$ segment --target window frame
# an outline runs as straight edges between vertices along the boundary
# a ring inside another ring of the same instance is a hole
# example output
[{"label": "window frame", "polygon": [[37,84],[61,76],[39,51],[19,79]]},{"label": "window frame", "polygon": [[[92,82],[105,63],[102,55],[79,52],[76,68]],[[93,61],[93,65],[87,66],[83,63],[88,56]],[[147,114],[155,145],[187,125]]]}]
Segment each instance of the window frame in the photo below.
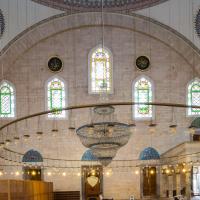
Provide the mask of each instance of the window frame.
[{"label": "window frame", "polygon": [[[190,90],[191,90],[193,86],[192,86],[194,82],[199,82],[200,85],[200,78],[197,77],[195,78],[188,82],[190,83],[187,84],[186,91],[186,105],[190,105],[189,102],[189,96],[190,95],[191,98],[191,93],[189,95],[189,88],[190,87],[191,87]],[[200,115],[200,111],[199,114],[192,114],[192,108],[187,108],[186,111],[186,116],[192,118],[199,117]],[[188,113],[191,112],[191,114]],[[191,109],[190,111],[188,110]],[[192,102],[191,103],[192,105]]]},{"label": "window frame", "polygon": [[[148,102],[153,102],[155,98],[155,94],[154,83],[151,78],[147,77],[149,76],[142,75],[140,76],[138,76],[132,83],[132,101],[135,102],[136,102],[135,99],[135,84],[140,80],[143,78],[144,78],[151,84],[152,100]],[[135,105],[132,105],[132,119],[138,121],[150,121],[155,119],[155,106],[152,105],[152,116],[150,117],[136,117],[136,112]]]},{"label": "window frame", "polygon": [[[49,107],[48,96],[49,90],[48,86],[50,82],[51,82],[55,79],[57,79],[61,81],[64,85],[65,99],[64,98],[65,103],[65,107],[68,107],[68,89],[66,81],[61,77],[56,75],[57,76],[53,76],[48,79],[45,84],[45,108],[46,110],[50,110]],[[68,112],[65,110],[64,109],[65,114],[63,115],[66,115],[62,117],[58,117],[54,115],[55,116],[49,117],[48,113],[46,116],[46,118],[49,120],[64,120],[68,119]]]},{"label": "window frame", "polygon": [[[3,84],[5,83],[9,85],[12,89],[13,91],[13,95],[11,94],[10,98],[12,99],[12,95],[13,97],[13,116],[1,116],[3,114],[0,112],[0,118],[0,119],[4,120],[15,119],[16,117],[16,89],[13,83],[7,80],[2,80],[0,83],[0,92],[1,94],[1,89]],[[12,114],[12,100],[11,99],[10,109]],[[1,111],[1,105],[0,106],[0,111]],[[0,103],[1,104],[1,101]]]},{"label": "window frame", "polygon": [[[91,49],[88,55],[88,94],[94,94],[99,95],[102,93],[99,91],[92,91],[92,84],[91,71],[92,71],[91,69],[92,65],[91,67],[92,61],[91,63],[92,58],[91,60],[93,54],[96,50],[100,48],[102,49],[102,45],[97,45],[97,46]],[[106,47],[103,48],[108,52],[110,59],[110,69],[111,67],[110,71],[111,75],[110,87],[110,91],[105,92],[108,94],[113,94],[114,92],[114,84],[113,67],[113,56],[111,50]]]}]

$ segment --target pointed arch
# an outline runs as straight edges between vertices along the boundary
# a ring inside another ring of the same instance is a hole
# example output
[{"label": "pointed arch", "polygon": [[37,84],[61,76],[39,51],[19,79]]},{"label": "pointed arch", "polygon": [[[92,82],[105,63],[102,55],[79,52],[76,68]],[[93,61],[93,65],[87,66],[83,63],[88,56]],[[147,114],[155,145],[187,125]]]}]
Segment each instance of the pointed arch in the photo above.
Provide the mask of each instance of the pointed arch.
[{"label": "pointed arch", "polygon": [[110,94],[113,93],[113,57],[111,51],[106,47],[102,48],[102,45],[98,45],[98,46],[92,49],[89,54],[88,59],[88,85],[89,94],[98,94],[102,92],[106,92]]},{"label": "pointed arch", "polygon": [[[187,88],[187,102],[186,104],[195,106],[199,106],[200,104],[200,79],[198,78],[196,78],[192,80],[188,83]],[[200,114],[200,109],[194,108],[188,108],[187,111],[187,115],[190,116],[199,116]]]},{"label": "pointed arch", "polygon": [[11,118],[15,117],[16,110],[15,105],[16,105],[15,100],[15,89],[14,85],[10,82],[6,80],[2,80],[0,84],[0,117],[3,118]]},{"label": "pointed arch", "polygon": [[61,109],[67,106],[68,105],[67,98],[67,86],[65,82],[61,77],[57,76],[52,76],[54,77],[49,78],[46,83],[46,109],[49,110],[55,110],[55,112],[51,113],[48,114],[48,118],[66,118],[66,111],[56,111],[57,109]]},{"label": "pointed arch", "polygon": [[[133,102],[144,103],[148,103],[153,102],[154,96],[154,87],[153,82],[149,77],[145,76],[138,76],[140,77],[136,78],[132,85],[132,98]],[[153,118],[154,113],[153,106],[151,105],[139,104],[141,105],[133,105],[133,118],[136,119],[146,120]]]}]

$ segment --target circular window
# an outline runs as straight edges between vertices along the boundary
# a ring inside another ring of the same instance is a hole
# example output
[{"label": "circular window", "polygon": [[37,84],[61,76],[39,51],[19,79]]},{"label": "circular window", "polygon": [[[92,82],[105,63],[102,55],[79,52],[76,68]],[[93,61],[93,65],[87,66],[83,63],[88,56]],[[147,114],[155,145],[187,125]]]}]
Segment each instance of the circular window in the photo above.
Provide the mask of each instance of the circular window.
[{"label": "circular window", "polygon": [[51,57],[48,62],[48,68],[53,72],[57,72],[61,71],[63,67],[63,63],[61,59],[56,56],[52,57]]},{"label": "circular window", "polygon": [[3,13],[1,9],[0,10],[0,37],[2,37],[5,30],[5,21]]},{"label": "circular window", "polygon": [[144,56],[139,56],[136,60],[136,65],[138,69],[143,71],[148,69],[150,65],[150,62],[148,57]]}]

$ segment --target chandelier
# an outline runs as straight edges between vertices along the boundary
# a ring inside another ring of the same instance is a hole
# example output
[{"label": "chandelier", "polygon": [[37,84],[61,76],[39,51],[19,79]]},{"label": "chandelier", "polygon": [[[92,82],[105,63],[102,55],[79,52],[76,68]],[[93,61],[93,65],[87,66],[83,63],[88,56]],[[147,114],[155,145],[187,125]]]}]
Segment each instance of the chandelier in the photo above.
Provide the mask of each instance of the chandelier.
[{"label": "chandelier", "polygon": [[109,164],[113,159],[116,155],[118,149],[127,144],[129,140],[131,134],[130,129],[128,124],[117,122],[113,120],[113,115],[115,110],[114,107],[110,106],[98,106],[93,109],[94,116],[92,118],[92,122],[89,124],[84,125],[80,127],[76,130],[76,132],[81,141],[83,145],[91,150],[94,156],[98,158],[101,163],[105,166]]}]

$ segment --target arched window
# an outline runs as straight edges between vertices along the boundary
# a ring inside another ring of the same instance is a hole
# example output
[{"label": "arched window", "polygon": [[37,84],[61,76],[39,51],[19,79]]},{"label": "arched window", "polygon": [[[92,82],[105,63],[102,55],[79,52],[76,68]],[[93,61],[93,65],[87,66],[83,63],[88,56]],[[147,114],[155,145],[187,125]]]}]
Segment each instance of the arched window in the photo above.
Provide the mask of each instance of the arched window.
[{"label": "arched window", "polygon": [[[199,106],[200,104],[200,80],[198,79],[196,79],[191,82],[190,83],[188,86],[188,105]],[[188,108],[188,115],[192,116],[199,115],[200,115],[200,109],[194,108]]]},{"label": "arched window", "polygon": [[98,93],[96,94],[103,92],[112,93],[113,91],[112,71],[112,57],[111,52],[106,48],[98,47],[96,48],[90,52],[89,57],[89,93]]},{"label": "arched window", "polygon": [[[138,79],[134,82],[133,87],[133,100],[134,102],[143,103],[148,103],[152,102],[153,98],[152,84],[150,80],[146,77],[142,77]],[[153,114],[152,105],[149,105],[141,104],[139,105],[135,105],[133,106],[134,110],[134,118],[143,119],[153,118],[152,117]]]},{"label": "arched window", "polygon": [[53,77],[52,79],[47,82],[47,109],[50,110],[55,110],[55,112],[51,113],[48,114],[48,117],[51,118],[65,118],[66,116],[66,111],[58,111],[56,110],[61,109],[65,107],[66,107],[66,98],[65,85],[64,81],[61,80],[57,77]]},{"label": "arched window", "polygon": [[0,117],[3,118],[10,118],[15,117],[15,92],[14,88],[11,83],[7,82],[8,81],[3,81],[0,86]]}]

